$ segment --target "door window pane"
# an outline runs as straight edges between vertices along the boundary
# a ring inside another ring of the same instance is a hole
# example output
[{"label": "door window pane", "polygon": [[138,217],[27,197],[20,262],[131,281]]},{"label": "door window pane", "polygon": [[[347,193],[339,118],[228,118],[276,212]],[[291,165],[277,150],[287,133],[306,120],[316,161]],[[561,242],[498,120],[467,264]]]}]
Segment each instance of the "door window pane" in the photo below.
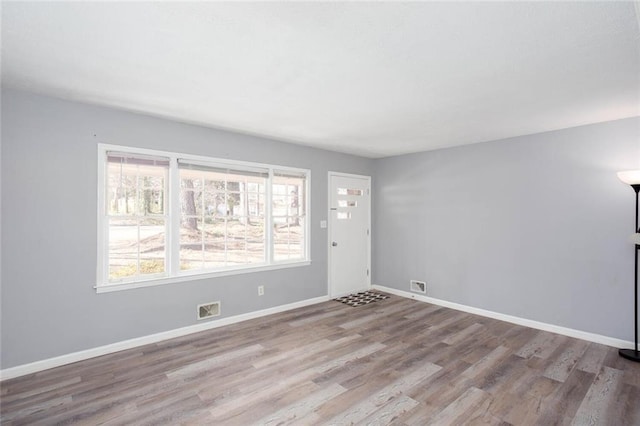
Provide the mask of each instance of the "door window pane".
[{"label": "door window pane", "polygon": [[361,196],[363,195],[363,190],[359,189],[343,188],[337,188],[337,194],[340,195]]}]

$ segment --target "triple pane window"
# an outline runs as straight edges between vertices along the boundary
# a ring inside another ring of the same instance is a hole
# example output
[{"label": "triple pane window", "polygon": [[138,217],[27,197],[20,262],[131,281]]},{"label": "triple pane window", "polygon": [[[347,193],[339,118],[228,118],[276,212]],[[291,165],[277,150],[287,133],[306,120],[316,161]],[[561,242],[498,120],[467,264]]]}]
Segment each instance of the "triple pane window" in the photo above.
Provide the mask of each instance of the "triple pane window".
[{"label": "triple pane window", "polygon": [[301,261],[308,261],[308,235],[307,212],[309,171],[249,163],[239,163],[168,153],[121,151],[113,151],[106,148],[101,152],[104,163],[104,215],[100,221],[103,245],[99,249],[99,267],[98,286],[143,281],[204,273],[210,273]]}]

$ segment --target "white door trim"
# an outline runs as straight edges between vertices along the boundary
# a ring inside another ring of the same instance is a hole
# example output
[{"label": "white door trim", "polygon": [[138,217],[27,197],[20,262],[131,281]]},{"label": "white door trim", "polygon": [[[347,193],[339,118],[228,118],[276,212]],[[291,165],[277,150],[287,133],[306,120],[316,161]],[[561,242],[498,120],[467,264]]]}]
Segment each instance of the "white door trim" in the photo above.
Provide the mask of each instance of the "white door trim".
[{"label": "white door trim", "polygon": [[331,299],[333,297],[331,283],[331,269],[332,265],[331,260],[332,256],[331,249],[331,244],[330,240],[331,236],[331,191],[331,179],[333,176],[340,177],[346,177],[364,179],[366,180],[369,189],[368,206],[368,220],[369,237],[367,241],[367,266],[369,273],[367,277],[367,288],[371,290],[371,277],[372,273],[371,262],[371,244],[372,236],[371,217],[372,181],[371,176],[346,173],[329,171],[328,173],[327,186],[327,236],[326,240],[327,252],[327,293]]}]

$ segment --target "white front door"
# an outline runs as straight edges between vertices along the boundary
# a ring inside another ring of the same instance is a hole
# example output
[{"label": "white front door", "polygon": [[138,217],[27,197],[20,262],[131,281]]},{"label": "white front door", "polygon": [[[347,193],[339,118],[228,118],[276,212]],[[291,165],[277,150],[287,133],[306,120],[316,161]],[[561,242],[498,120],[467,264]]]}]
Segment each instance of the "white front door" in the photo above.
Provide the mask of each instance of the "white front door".
[{"label": "white front door", "polygon": [[370,289],[370,194],[371,178],[367,176],[360,176],[329,172],[329,296],[333,298],[352,293]]}]

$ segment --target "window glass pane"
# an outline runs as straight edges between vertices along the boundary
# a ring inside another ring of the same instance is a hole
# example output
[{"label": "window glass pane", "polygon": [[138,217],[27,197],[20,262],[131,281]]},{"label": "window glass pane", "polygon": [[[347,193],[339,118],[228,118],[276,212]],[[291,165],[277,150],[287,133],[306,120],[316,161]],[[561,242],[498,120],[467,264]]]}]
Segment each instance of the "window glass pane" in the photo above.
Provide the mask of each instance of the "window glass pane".
[{"label": "window glass pane", "polygon": [[303,259],[305,253],[304,246],[304,218],[300,217],[279,217],[274,219],[274,231],[273,235],[274,247],[274,260],[278,261]]},{"label": "window glass pane", "polygon": [[114,215],[135,215],[138,210],[138,189],[137,166],[131,166],[109,163],[107,167],[108,179],[108,184],[106,197],[107,201],[107,214]]},{"label": "window glass pane", "polygon": [[363,196],[363,190],[359,189],[341,188],[337,188],[337,194],[340,195]]},{"label": "window glass pane", "polygon": [[217,178],[211,173],[204,174],[205,178],[204,186],[210,191],[215,191],[224,193],[226,189],[226,183],[223,175]]},{"label": "window glass pane", "polygon": [[243,203],[244,197],[241,197],[241,194],[237,193],[228,192],[226,200],[227,200],[227,205],[229,213],[232,217],[236,218],[245,214],[245,206]]},{"label": "window glass pane", "polygon": [[278,195],[274,194],[272,197],[272,202],[273,206],[272,211],[273,216],[286,216],[288,211],[289,197],[282,195]]},{"label": "window glass pane", "polygon": [[185,270],[198,269],[202,267],[203,257],[203,246],[202,223],[201,219],[195,216],[187,216],[183,215],[180,228],[180,269]]},{"label": "window glass pane", "polygon": [[345,200],[338,200],[338,207],[342,208],[353,207],[357,207],[357,201]]},{"label": "window glass pane", "polygon": [[247,263],[261,263],[265,262],[265,237],[264,230],[265,226],[264,217],[253,216],[249,218],[249,222],[247,224],[247,258],[246,256]]},{"label": "window glass pane", "polygon": [[[138,213],[143,216],[154,215],[164,215],[164,192],[161,190],[156,190],[146,186],[139,186],[137,205],[139,210]],[[143,184],[146,178],[142,178],[142,182]]]},{"label": "window glass pane", "polygon": [[203,230],[204,248],[204,252],[203,256],[204,262],[203,269],[209,269],[219,267],[224,267],[226,263],[226,250],[225,246],[227,222],[224,216],[218,216],[205,221]]},{"label": "window glass pane", "polygon": [[139,244],[140,257],[139,272],[141,275],[154,274],[161,274],[165,272],[165,260],[166,256],[165,231],[165,218],[145,218],[140,221],[139,230],[140,239]]},{"label": "window glass pane", "polygon": [[190,216],[201,216],[203,210],[202,187],[200,179],[181,179],[181,210],[183,215]]},{"label": "window glass pane", "polygon": [[109,260],[108,269],[109,281],[115,281],[130,277],[137,276],[138,248],[138,223],[137,219],[124,219],[109,219],[109,226],[108,236],[109,244]]},{"label": "window glass pane", "polygon": [[203,194],[204,200],[204,214],[205,218],[210,219],[217,217],[224,216],[225,211],[224,204],[225,199],[224,194],[209,191],[208,187]]},{"label": "window glass pane", "polygon": [[164,214],[166,200],[165,185],[168,172],[168,159],[160,157],[149,157],[112,153],[108,153],[106,169],[107,174],[106,197],[106,211],[108,215],[136,215],[143,216],[151,214]]},{"label": "window glass pane", "polygon": [[304,219],[300,217],[296,217],[292,222],[289,227],[289,260],[300,259],[304,259]]},{"label": "window glass pane", "polygon": [[165,222],[164,218],[150,219],[141,219],[111,218],[109,222],[109,281],[117,281],[142,275],[155,274],[161,274],[165,272],[165,261],[166,257],[165,246]]},{"label": "window glass pane", "polygon": [[272,187],[272,192],[274,196],[274,197],[278,195],[286,195],[287,191],[286,190],[286,185],[280,184],[278,184],[278,182],[274,176],[274,183]]},{"label": "window glass pane", "polygon": [[217,217],[215,218],[208,218],[205,222],[203,226],[203,239],[205,242],[209,242],[220,239],[220,238],[224,239],[226,231],[226,222],[224,217]]},{"label": "window glass pane", "polygon": [[289,228],[286,222],[286,218],[274,218],[273,245],[273,256],[276,261],[288,260],[289,254]]},{"label": "window glass pane", "polygon": [[251,216],[257,216],[264,217],[265,213],[265,198],[263,194],[254,194],[250,193],[247,197],[248,207],[248,214]]},{"label": "window glass pane", "polygon": [[259,192],[260,193],[264,193],[264,184],[262,183],[255,182],[249,181],[247,185],[247,190],[250,192],[255,193]]},{"label": "window glass pane", "polygon": [[151,274],[155,274],[164,273],[165,271],[164,259],[160,258],[140,258],[140,275]]},{"label": "window glass pane", "polygon": [[216,239],[208,241],[205,245],[204,262],[203,267],[206,271],[206,269],[212,269],[221,268],[226,266],[226,257],[225,238],[216,238]]},{"label": "window glass pane", "polygon": [[227,248],[227,264],[228,266],[248,263],[246,259],[247,255],[246,250],[247,247],[246,242],[246,218],[238,218],[240,219],[229,220],[227,226],[227,236],[226,240]]}]

